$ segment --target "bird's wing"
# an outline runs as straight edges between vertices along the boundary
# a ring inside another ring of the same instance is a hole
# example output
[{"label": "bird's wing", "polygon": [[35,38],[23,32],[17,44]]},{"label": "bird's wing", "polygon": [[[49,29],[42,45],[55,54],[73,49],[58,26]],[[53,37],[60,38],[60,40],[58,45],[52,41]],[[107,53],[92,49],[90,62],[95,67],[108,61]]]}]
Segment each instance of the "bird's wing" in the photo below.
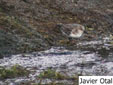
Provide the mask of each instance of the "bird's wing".
[{"label": "bird's wing", "polygon": [[71,32],[72,28],[71,30],[70,26],[66,25],[61,27],[61,31],[64,35],[69,36]]}]

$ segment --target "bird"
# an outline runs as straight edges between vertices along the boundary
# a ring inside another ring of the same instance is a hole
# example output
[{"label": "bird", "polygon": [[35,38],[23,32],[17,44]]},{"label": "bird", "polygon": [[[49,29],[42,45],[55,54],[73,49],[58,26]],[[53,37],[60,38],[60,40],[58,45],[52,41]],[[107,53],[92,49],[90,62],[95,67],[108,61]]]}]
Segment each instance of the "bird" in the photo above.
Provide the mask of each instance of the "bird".
[{"label": "bird", "polygon": [[85,27],[83,25],[79,24],[64,24],[60,23],[58,24],[60,31],[61,31],[63,35],[67,36],[69,38],[80,38],[83,34],[85,30]]}]

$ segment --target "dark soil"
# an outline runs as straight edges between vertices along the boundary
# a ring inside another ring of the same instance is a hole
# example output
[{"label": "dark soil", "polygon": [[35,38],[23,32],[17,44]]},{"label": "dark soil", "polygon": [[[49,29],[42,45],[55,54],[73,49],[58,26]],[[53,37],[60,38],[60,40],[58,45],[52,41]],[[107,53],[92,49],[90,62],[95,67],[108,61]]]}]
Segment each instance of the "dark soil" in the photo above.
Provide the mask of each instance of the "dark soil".
[{"label": "dark soil", "polygon": [[73,42],[69,41],[67,37],[63,35],[57,27],[56,25],[59,23],[67,24],[68,23],[77,23],[81,24],[85,26],[87,31],[88,31],[88,34],[85,34],[84,38],[82,40],[102,39],[102,37],[108,36],[113,32],[112,27],[113,29],[113,19],[112,21],[113,15],[113,0],[67,0],[69,1],[61,0],[0,0],[0,57],[5,56],[11,54],[22,53],[38,51],[47,49],[52,46],[72,46]]}]

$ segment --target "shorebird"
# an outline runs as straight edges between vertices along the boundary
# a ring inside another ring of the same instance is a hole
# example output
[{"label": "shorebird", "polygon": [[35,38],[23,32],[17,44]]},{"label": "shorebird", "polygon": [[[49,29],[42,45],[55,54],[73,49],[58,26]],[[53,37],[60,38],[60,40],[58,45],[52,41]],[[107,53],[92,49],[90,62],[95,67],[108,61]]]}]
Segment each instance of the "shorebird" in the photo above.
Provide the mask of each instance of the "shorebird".
[{"label": "shorebird", "polygon": [[58,25],[63,35],[67,36],[69,38],[80,38],[83,34],[85,30],[85,27],[83,25],[77,24],[63,24],[62,23],[58,24]]}]

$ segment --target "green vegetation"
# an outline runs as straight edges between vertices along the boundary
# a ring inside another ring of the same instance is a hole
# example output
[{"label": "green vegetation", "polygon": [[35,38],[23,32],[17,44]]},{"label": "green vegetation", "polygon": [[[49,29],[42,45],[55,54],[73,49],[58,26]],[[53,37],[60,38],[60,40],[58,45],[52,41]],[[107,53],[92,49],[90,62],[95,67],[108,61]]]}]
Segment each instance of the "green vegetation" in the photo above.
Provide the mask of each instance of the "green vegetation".
[{"label": "green vegetation", "polygon": [[37,76],[40,78],[44,78],[55,79],[65,79],[67,77],[65,76],[64,75],[60,73],[55,71],[56,70],[54,70],[49,69],[45,71],[39,74],[41,75]]},{"label": "green vegetation", "polygon": [[[59,72],[55,72],[57,71],[51,69],[47,69],[46,71],[41,72],[38,76],[38,77],[40,81],[40,83],[36,84],[32,84],[35,85],[44,85],[42,83],[43,79],[50,79],[51,82],[45,85],[66,85],[66,83],[64,82],[60,82],[60,80],[72,81],[74,84],[74,85],[78,85],[78,76],[80,75],[75,75],[71,76],[65,75]],[[58,80],[58,81],[57,82],[57,80]]]},{"label": "green vegetation", "polygon": [[52,82],[50,83],[46,85],[67,85],[64,83],[58,83]]},{"label": "green vegetation", "polygon": [[[0,25],[5,26],[5,30],[12,33],[17,34],[21,34],[27,36],[33,35],[32,34],[32,33],[29,29],[22,25],[24,24],[20,23],[23,21],[20,22],[17,18],[18,17],[8,16],[5,15],[4,17],[3,14],[0,18]],[[25,35],[26,34],[28,35]]]},{"label": "green vegetation", "polygon": [[7,69],[3,67],[0,67],[0,79],[14,78],[16,77],[27,76],[29,73],[29,71],[22,67],[18,65],[16,65],[12,66],[12,67]]},{"label": "green vegetation", "polygon": [[90,27],[86,27],[84,28],[88,31],[93,31],[95,29]]},{"label": "green vegetation", "polygon": [[0,13],[2,10],[2,8],[0,8]]},{"label": "green vegetation", "polygon": [[25,53],[34,52],[32,51],[37,51],[42,50],[47,48],[42,48],[45,47],[47,45],[46,42],[44,42],[43,36],[38,32],[34,29],[26,25],[26,23],[24,21],[20,20],[20,18],[16,16],[7,15],[4,13],[0,13],[0,56],[1,54],[0,58],[2,56],[6,56],[12,54]]}]

